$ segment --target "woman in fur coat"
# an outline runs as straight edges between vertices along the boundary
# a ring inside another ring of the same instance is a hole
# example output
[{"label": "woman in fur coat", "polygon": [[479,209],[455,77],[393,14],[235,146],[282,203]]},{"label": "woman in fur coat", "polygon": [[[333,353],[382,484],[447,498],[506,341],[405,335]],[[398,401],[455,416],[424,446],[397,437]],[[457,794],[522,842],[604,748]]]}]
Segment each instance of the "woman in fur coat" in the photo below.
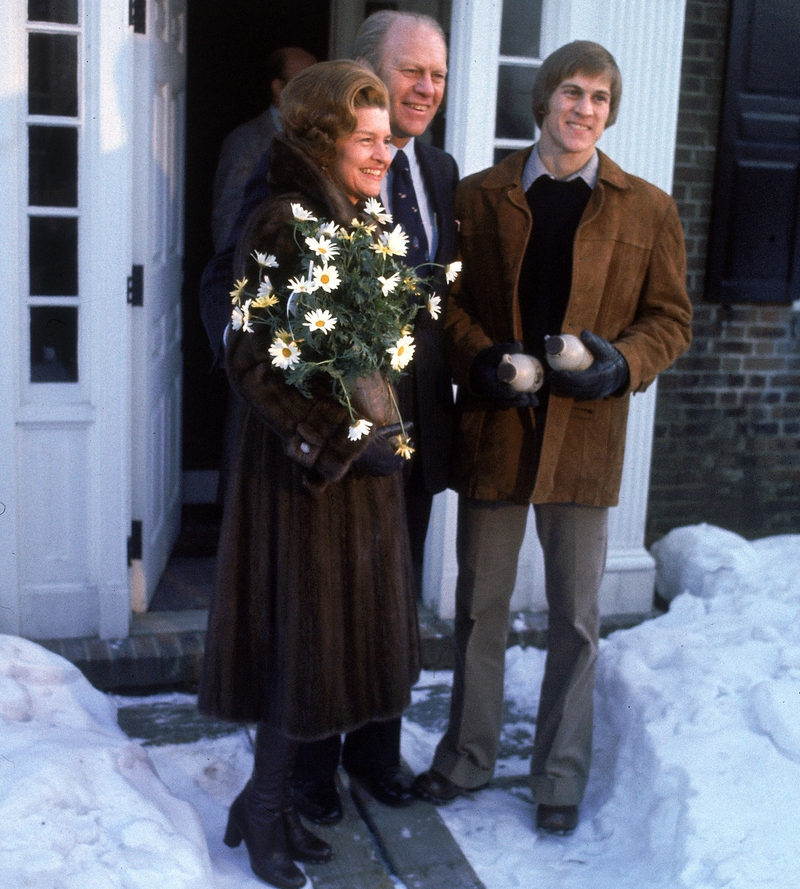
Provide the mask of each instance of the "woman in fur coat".
[{"label": "woman in fur coat", "polygon": [[[376,430],[356,441],[350,440],[348,411],[327,393],[306,399],[273,365],[268,325],[257,325],[252,332],[230,329],[226,349],[227,374],[246,406],[227,490],[199,701],[201,711],[214,717],[257,724],[254,774],[232,805],[224,841],[235,847],[244,838],[254,873],[278,887],[300,887],[306,880],[293,860],[323,861],[331,857],[330,847],[302,826],[288,791],[297,742],[350,731],[367,722],[400,716],[420,671],[418,630],[402,492],[401,459]],[[259,279],[253,251],[275,254],[279,265],[271,279],[277,284],[297,253],[292,231],[292,203],[300,204],[318,218],[349,226],[365,198],[376,197],[389,163],[388,95],[379,78],[353,62],[326,62],[311,67],[289,82],[282,95],[283,132],[270,145],[270,197],[251,217],[237,249],[236,278]]]}]

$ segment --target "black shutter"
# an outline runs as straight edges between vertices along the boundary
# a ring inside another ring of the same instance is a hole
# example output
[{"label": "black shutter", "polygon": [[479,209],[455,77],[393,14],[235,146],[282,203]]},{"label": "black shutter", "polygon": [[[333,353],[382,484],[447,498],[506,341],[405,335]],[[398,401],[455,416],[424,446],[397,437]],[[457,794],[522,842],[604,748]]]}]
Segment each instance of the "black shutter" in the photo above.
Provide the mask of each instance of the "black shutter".
[{"label": "black shutter", "polygon": [[146,0],[129,0],[129,23],[133,28],[135,33],[146,34]]},{"label": "black shutter", "polygon": [[788,303],[800,298],[800,68],[800,2],[796,0],[733,0],[731,18],[724,102],[718,151],[709,254],[707,294],[710,299],[725,302],[759,302]]}]

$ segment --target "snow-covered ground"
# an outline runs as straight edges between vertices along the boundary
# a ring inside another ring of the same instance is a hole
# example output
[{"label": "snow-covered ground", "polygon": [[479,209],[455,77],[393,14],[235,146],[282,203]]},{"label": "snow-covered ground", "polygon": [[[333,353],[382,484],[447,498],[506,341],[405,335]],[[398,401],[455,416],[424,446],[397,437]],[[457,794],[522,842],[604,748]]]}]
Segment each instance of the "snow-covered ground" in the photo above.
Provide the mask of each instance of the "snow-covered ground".
[{"label": "snow-covered ground", "polygon": [[[800,534],[750,542],[718,528],[703,525],[676,529],[655,546],[659,592],[671,601],[670,613],[603,641],[599,663],[593,769],[577,832],[567,838],[542,837],[532,831],[533,803],[524,779],[544,659],[541,650],[512,648],[507,657],[507,716],[496,786],[438,810],[488,889],[564,886],[574,889],[698,889],[800,886]],[[227,807],[249,774],[251,755],[245,731],[186,744],[142,747],[117,727],[116,708],[133,703],[96,692],[70,664],[35,644],[11,636],[0,637],[0,886],[42,889],[212,889],[241,889],[265,885],[251,875],[243,849],[229,850],[221,842]],[[427,672],[418,685],[404,725],[403,756],[416,772],[427,768],[446,720],[450,673]],[[188,699],[172,696],[160,699],[173,706]]]}]

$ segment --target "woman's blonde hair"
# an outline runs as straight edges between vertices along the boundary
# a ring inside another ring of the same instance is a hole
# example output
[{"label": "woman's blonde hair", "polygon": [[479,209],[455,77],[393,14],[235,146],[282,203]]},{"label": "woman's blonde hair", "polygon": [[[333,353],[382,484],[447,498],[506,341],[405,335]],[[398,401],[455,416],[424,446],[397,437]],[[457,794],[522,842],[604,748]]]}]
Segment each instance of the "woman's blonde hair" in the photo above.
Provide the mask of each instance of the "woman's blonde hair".
[{"label": "woman's blonde hair", "polygon": [[357,125],[356,110],[362,108],[380,108],[389,110],[389,98],[385,85],[375,74],[356,62],[340,60],[314,64],[297,75],[286,85],[281,95],[280,113],[284,134],[323,168],[335,158],[335,144],[338,139],[353,132]]}]

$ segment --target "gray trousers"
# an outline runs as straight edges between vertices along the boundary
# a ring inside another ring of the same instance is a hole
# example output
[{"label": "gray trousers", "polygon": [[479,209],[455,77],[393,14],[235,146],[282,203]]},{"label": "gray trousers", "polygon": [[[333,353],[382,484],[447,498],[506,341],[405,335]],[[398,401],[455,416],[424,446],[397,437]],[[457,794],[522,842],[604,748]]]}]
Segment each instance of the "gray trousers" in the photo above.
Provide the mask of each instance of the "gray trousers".
[{"label": "gray trousers", "polygon": [[[534,506],[538,536],[544,553],[546,595],[549,611],[548,644],[531,766],[532,789],[537,802],[552,805],[576,805],[581,802],[588,777],[591,755],[594,685],[599,629],[598,593],[604,570],[607,547],[608,509],[570,504],[543,504]],[[525,531],[528,507],[504,502],[482,501],[459,497],[457,551],[459,572],[456,590],[455,663],[449,725],[436,750],[432,767],[461,787],[476,788],[486,784],[493,776],[503,718],[504,669],[511,600],[516,578],[518,557]]]}]

